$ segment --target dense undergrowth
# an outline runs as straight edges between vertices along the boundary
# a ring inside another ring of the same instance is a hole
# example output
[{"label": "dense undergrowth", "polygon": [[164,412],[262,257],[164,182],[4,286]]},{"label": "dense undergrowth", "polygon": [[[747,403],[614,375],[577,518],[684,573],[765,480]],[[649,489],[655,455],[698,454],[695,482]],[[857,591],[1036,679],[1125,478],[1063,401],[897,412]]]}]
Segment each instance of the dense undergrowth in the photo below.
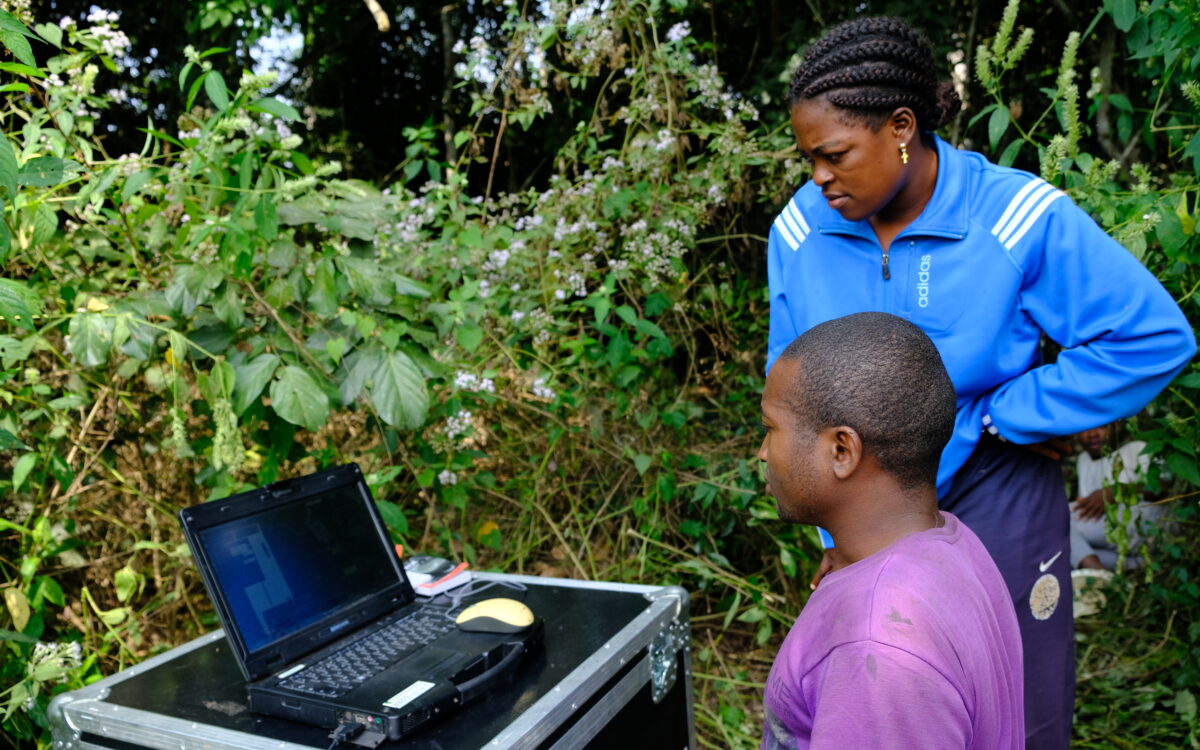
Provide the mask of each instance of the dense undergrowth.
[{"label": "dense undergrowth", "polygon": [[[0,564],[3,727],[12,744],[45,739],[46,700],[216,626],[175,524],[178,507],[351,459],[362,464],[392,532],[407,546],[513,572],[684,585],[693,592],[698,730],[707,747],[755,746],[761,685],[780,637],[800,607],[817,551],[809,531],[777,524],[754,462],[767,319],[762,232],[802,176],[781,117],[763,115],[724,82],[699,45],[658,3],[613,2],[603,11],[550,2],[550,18],[525,18],[514,6],[503,28],[504,48],[472,45],[460,72],[475,101],[473,125],[453,135],[460,161],[439,162],[437,128],[412,129],[403,180],[385,187],[340,178],[338,165],[309,159],[294,107],[262,94],[270,75],[227,81],[208,64],[223,51],[192,52],[178,83],[190,114],[177,124],[149,123],[142,152],[115,156],[104,151],[103,114],[117,92],[94,91],[97,70],[120,61],[122,36],[105,14],[63,27],[0,13],[4,102],[1,153],[0,399]],[[1199,250],[1195,237],[1200,91],[1196,78],[1194,2],[1108,8],[1152,90],[1140,101],[1080,91],[1070,39],[1061,71],[1047,73],[1043,117],[1014,117],[1006,77],[1027,45],[1008,19],[975,63],[988,103],[974,115],[998,160],[1032,159],[1155,271],[1196,322]],[[1114,591],[1106,613],[1081,625],[1078,741],[1086,747],[1196,744],[1200,649],[1195,544],[1163,538],[1144,576]],[[1200,374],[1189,371],[1137,423],[1165,469],[1154,480],[1175,508],[1183,540],[1196,531],[1196,398]],[[470,164],[495,166],[493,146],[509,128],[526,128],[556,108],[578,126],[556,156],[555,177],[541,190],[472,192],[464,175]],[[1122,165],[1085,152],[1087,124],[1104,97],[1129,118],[1123,134],[1156,148],[1154,165]]]}]

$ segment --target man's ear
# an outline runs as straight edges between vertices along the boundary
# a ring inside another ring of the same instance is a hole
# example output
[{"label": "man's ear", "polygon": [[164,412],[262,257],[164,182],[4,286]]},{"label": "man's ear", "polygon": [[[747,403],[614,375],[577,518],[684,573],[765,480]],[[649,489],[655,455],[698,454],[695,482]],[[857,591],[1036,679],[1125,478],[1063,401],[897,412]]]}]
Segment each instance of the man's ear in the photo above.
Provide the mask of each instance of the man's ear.
[{"label": "man's ear", "polygon": [[863,446],[861,437],[854,428],[845,425],[826,429],[828,456],[832,472],[838,479],[843,480],[849,479],[857,470],[863,459]]}]

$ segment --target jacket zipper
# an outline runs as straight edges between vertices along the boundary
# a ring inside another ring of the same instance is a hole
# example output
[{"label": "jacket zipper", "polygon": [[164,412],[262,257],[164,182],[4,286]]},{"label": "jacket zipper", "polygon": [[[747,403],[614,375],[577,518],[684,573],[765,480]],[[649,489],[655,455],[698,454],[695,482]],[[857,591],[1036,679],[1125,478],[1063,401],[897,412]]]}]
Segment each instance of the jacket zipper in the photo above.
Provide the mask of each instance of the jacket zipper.
[{"label": "jacket zipper", "polygon": [[885,247],[882,251],[882,257],[881,261],[882,265],[882,276],[884,280],[890,280],[889,257],[889,249]]}]

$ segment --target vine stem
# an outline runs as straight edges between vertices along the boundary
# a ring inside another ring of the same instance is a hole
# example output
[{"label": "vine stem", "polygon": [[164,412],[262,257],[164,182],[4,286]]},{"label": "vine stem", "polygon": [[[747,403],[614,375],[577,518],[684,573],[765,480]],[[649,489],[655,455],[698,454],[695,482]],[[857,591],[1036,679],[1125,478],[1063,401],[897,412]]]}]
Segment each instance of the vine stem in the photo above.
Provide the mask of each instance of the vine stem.
[{"label": "vine stem", "polygon": [[[770,591],[764,587],[756,586],[745,580],[732,575],[726,570],[716,565],[706,558],[697,556],[674,546],[647,536],[629,527],[624,533],[629,536],[650,545],[658,547],[686,559],[696,561],[713,571],[718,579],[723,580],[726,584],[739,589],[743,588],[749,591],[760,594],[764,601],[781,604],[785,602],[783,597]],[[772,607],[767,609],[777,615],[781,620],[790,622],[790,618]]]},{"label": "vine stem", "polygon": [[[101,407],[105,402],[110,386],[104,386],[94,400],[92,407],[79,428],[78,437],[71,447],[65,459],[65,463],[70,466],[77,454],[87,432],[90,428]],[[56,479],[49,496],[47,503],[53,503],[62,489],[61,481]],[[72,487],[80,482],[82,476],[86,473],[86,469],[77,474],[72,483]]]},{"label": "vine stem", "polygon": [[261,305],[265,308],[271,317],[280,327],[292,342],[296,349],[298,355],[311,364],[319,372],[328,379],[331,373],[318,361],[311,354],[300,340],[292,329],[281,317],[273,306],[266,302],[254,287],[250,284],[242,282],[241,286]]},{"label": "vine stem", "polygon": [[499,153],[502,143],[503,136],[507,127],[507,111],[502,111],[498,131],[496,135],[484,196],[483,220],[487,218],[490,207],[490,197],[492,190],[495,172],[499,157]]},{"label": "vine stem", "polygon": [[[542,516],[563,548],[569,556],[578,574],[583,578],[588,578],[586,569],[563,534],[561,529],[542,503],[535,498],[530,502],[533,506]],[[490,488],[485,488],[487,494],[509,503],[520,509],[524,510],[526,506],[516,499]]]}]

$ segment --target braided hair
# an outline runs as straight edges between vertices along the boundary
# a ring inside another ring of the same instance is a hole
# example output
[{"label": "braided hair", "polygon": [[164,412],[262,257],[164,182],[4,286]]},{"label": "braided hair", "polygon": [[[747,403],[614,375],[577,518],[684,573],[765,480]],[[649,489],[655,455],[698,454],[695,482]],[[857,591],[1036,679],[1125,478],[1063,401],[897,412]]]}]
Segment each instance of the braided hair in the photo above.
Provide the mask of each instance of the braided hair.
[{"label": "braided hair", "polygon": [[851,20],[831,28],[809,48],[791,80],[788,95],[789,108],[822,95],[830,103],[877,130],[898,107],[909,107],[915,115],[920,132],[931,132],[948,123],[961,108],[961,100],[950,81],[938,81],[931,46],[925,38],[899,19],[891,17],[870,17]]}]

